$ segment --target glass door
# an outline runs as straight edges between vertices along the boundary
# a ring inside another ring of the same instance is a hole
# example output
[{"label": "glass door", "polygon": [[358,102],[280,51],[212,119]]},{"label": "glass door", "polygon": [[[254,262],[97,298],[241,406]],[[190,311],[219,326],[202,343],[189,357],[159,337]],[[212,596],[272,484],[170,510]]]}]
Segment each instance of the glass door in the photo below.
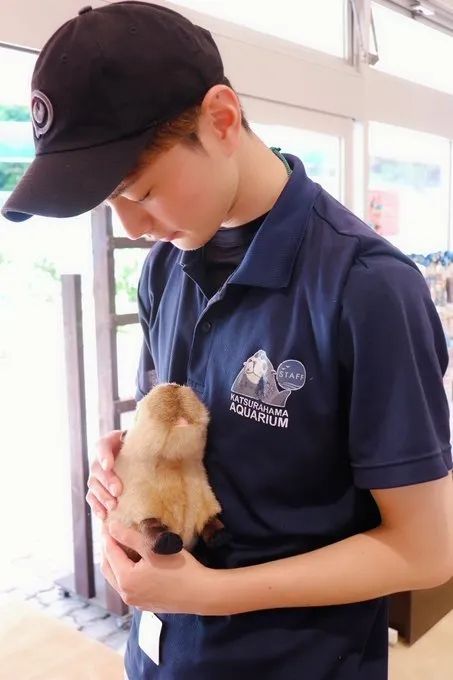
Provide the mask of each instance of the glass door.
[{"label": "glass door", "polygon": [[304,164],[309,177],[323,186],[332,196],[352,209],[353,203],[352,179],[353,175],[353,120],[286,105],[245,96],[240,98],[253,131],[268,145],[279,147],[285,152],[298,156]]},{"label": "glass door", "polygon": [[369,127],[369,176],[368,199],[368,222],[378,232],[407,254],[426,254],[446,250],[449,246],[449,233],[451,186],[451,142],[447,139],[413,130],[375,122],[370,122]]}]

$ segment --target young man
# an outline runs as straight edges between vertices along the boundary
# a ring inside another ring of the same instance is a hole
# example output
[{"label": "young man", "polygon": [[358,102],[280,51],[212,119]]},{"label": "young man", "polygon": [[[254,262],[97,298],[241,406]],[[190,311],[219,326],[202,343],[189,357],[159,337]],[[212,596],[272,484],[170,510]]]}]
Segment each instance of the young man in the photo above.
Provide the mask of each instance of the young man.
[{"label": "young man", "polygon": [[[38,60],[33,80],[33,115],[38,157],[3,209],[6,217],[17,221],[35,214],[62,216],[80,214],[108,199],[131,238],[146,237],[160,241],[149,252],[139,283],[139,313],[145,337],[138,375],[138,400],[159,380],[190,384],[212,413],[205,463],[231,539],[227,547],[207,550],[200,540],[193,552],[130,562],[114,539],[144,555],[140,534],[121,526],[105,537],[102,573],[135,611],[124,664],[129,680],[223,680],[257,677],[263,680],[384,680],[387,676],[387,595],[392,592],[437,586],[453,575],[453,516],[448,408],[442,380],[448,361],[442,327],[422,276],[414,264],[310,180],[300,159],[268,148],[249,130],[236,95],[225,79],[221,59],[209,33],[163,7],[131,2],[84,10],[51,38]],[[111,470],[122,440],[120,431],[101,438],[98,460],[92,465],[87,500],[99,517],[121,492],[121,482]]]}]

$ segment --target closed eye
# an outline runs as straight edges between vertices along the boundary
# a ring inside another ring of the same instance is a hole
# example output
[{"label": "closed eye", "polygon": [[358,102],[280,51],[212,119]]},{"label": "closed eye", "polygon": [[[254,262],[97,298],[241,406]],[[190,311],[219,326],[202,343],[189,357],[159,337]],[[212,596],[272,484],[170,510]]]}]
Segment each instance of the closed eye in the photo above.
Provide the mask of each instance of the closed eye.
[{"label": "closed eye", "polygon": [[145,202],[149,197],[151,193],[151,188],[146,195],[141,199],[136,202],[140,203],[140,204]]}]

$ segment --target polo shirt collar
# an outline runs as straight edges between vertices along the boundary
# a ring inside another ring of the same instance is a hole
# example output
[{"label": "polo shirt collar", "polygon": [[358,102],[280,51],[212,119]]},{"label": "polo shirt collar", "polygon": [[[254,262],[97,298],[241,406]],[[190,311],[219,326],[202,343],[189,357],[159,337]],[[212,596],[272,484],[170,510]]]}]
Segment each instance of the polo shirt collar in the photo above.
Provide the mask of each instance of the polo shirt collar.
[{"label": "polo shirt collar", "polygon": [[[315,200],[322,188],[308,178],[303,164],[299,158],[289,154],[284,154],[293,171],[282,192],[261,226],[239,266],[228,281],[228,285],[240,285],[276,289],[288,287],[299,250],[306,231],[307,222]],[[187,273],[198,269],[202,249],[182,252],[179,262]]]}]

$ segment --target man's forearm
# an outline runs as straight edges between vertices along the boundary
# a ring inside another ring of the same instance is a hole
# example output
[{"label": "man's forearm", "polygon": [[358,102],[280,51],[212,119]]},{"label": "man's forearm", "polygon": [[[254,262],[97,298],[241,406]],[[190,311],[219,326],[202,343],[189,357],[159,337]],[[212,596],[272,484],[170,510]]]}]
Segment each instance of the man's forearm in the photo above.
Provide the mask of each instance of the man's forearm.
[{"label": "man's forearm", "polygon": [[209,614],[226,615],[270,608],[338,605],[366,600],[400,591],[433,587],[448,580],[449,575],[439,556],[405,546],[399,535],[382,527],[357,535],[312,552],[259,565],[216,572]]}]

